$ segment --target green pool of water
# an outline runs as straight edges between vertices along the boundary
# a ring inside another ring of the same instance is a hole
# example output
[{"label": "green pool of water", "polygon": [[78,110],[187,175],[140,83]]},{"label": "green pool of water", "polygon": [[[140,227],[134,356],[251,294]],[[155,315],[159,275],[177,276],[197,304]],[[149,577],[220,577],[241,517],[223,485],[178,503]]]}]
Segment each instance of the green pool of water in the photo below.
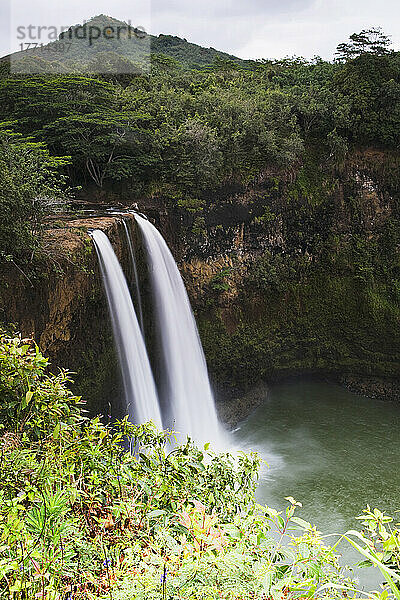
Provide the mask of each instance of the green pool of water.
[{"label": "green pool of water", "polygon": [[[361,525],[354,517],[360,514],[367,503],[397,517],[394,512],[400,508],[400,404],[370,399],[356,395],[336,385],[303,381],[274,386],[265,393],[265,401],[234,433],[237,445],[246,450],[257,450],[270,466],[262,472],[258,489],[258,499],[262,503],[278,509],[286,505],[283,497],[291,495],[303,504],[297,515],[315,524],[324,533],[343,532]],[[358,569],[356,573],[365,589],[375,589],[382,579],[377,569]],[[342,545],[343,561],[354,564],[360,557]]]}]

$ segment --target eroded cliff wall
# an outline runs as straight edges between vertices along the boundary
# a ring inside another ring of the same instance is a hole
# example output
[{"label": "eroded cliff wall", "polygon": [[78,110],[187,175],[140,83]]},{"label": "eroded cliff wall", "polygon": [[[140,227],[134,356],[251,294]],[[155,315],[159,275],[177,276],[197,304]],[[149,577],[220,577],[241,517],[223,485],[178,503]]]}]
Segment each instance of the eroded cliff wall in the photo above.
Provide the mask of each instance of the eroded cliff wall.
[{"label": "eroded cliff wall", "polygon": [[87,398],[90,412],[108,412],[108,405],[119,393],[119,376],[109,317],[96,254],[87,231],[93,228],[102,229],[109,237],[120,261],[128,273],[130,268],[128,251],[121,218],[117,216],[78,219],[65,217],[51,220],[47,230],[44,243],[45,256],[33,276],[27,276],[11,265],[7,271],[2,273],[0,291],[1,320],[7,324],[11,324],[26,337],[32,337],[39,345],[44,354],[50,358],[50,368],[55,371],[59,368],[67,368],[73,372],[77,392]]},{"label": "eroded cliff wall", "polygon": [[[262,379],[269,381],[298,374],[316,374],[345,378],[354,388],[361,377],[389,379],[395,387],[400,374],[400,291],[399,160],[397,156],[377,150],[366,149],[354,153],[338,167],[311,150],[302,166],[295,172],[269,171],[247,185],[232,183],[215,192],[181,202],[156,197],[141,200],[134,208],[146,214],[164,235],[181,269],[197,319],[212,379],[220,389],[242,390]],[[3,274],[1,290],[1,319],[18,326],[24,335],[33,335],[55,367],[63,366],[76,371],[77,388],[96,405],[118,392],[118,376],[108,315],[95,254],[87,232],[89,227],[100,227],[106,231],[125,269],[129,270],[128,252],[120,217],[114,215],[92,219],[68,219],[49,229],[47,236],[48,266],[40,277],[31,282],[14,270]],[[151,340],[151,310],[143,257],[139,244],[138,251],[148,325]],[[103,204],[119,201],[130,207],[129,198],[114,190]]]},{"label": "eroded cliff wall", "polygon": [[178,258],[197,317],[207,359],[214,380],[224,386],[247,387],[261,378],[269,380],[305,373],[334,376],[350,381],[355,389],[357,379],[368,376],[396,381],[400,374],[400,290],[399,157],[373,148],[354,152],[341,166],[331,164],[328,157],[310,151],[302,167],[295,173],[267,172],[264,177],[246,187],[231,185],[180,208],[160,201],[140,206],[161,228]]}]

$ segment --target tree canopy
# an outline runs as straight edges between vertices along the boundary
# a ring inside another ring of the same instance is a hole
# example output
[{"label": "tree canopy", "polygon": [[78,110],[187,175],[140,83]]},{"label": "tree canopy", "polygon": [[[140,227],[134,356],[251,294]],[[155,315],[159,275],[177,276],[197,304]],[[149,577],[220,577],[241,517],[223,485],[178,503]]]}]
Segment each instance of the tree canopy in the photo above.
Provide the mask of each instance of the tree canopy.
[{"label": "tree canopy", "polygon": [[[92,64],[101,61],[107,68],[103,75],[78,71],[74,74],[12,75],[3,70],[0,80],[0,121],[12,123],[11,129],[29,142],[31,151],[48,163],[54,157],[66,157],[57,165],[73,186],[94,186],[101,188],[118,185],[133,198],[145,195],[160,195],[174,202],[200,202],[203,196],[229,185],[248,185],[263,178],[267,172],[293,173],[299,171],[310,148],[338,163],[353,149],[369,145],[392,151],[398,151],[400,124],[400,54],[389,50],[389,39],[378,27],[350,36],[350,42],[338,46],[343,60],[328,62],[318,58],[308,61],[298,57],[276,61],[238,62],[227,56],[213,55],[213,61],[199,69],[187,70],[179,61],[179,53],[153,55],[152,72],[115,74],[110,67],[120,60],[127,61],[115,52],[102,51],[92,56]],[[180,39],[165,35],[160,42],[170,48],[183,49]]]},{"label": "tree canopy", "polygon": [[374,54],[380,56],[390,53],[391,40],[389,36],[385,35],[380,27],[376,27],[367,30],[363,30],[359,33],[353,33],[350,37],[350,42],[347,42],[339,44],[336,51],[339,59],[346,60],[365,54]]}]

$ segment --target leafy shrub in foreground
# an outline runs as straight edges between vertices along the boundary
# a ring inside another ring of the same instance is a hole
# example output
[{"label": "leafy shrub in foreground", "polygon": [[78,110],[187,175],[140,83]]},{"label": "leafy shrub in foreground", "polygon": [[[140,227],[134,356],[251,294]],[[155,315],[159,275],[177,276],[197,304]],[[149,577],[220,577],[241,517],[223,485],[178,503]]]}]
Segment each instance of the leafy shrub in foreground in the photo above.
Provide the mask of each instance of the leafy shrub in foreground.
[{"label": "leafy shrub in foreground", "polygon": [[[215,454],[207,448],[198,449],[188,440],[185,445],[172,447],[173,433],[156,431],[152,423],[136,426],[124,419],[112,428],[103,424],[100,418],[88,419],[79,408],[81,401],[67,390],[68,374],[50,375],[46,373],[47,362],[32,341],[2,334],[0,341],[1,438],[0,445],[0,598],[18,600],[35,597],[48,600],[111,599],[224,599],[228,600],[357,597],[353,582],[346,577],[333,548],[327,547],[317,529],[294,514],[299,504],[289,496],[289,505],[284,514],[256,504],[254,494],[259,464],[256,454]],[[382,565],[388,585],[385,595],[370,594],[371,598],[399,597],[395,581],[398,571],[398,530],[387,535],[378,523],[386,554],[375,557],[371,546],[361,550],[372,563]],[[347,538],[354,543],[354,535],[369,543],[361,534],[349,532]]]}]

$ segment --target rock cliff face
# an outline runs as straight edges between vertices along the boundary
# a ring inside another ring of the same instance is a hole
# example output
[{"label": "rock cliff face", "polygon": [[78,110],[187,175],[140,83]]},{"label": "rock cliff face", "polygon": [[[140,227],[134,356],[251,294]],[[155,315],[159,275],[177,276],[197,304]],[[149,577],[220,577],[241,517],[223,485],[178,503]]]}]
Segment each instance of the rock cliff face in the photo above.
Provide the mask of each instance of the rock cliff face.
[{"label": "rock cliff face", "polygon": [[[395,383],[400,376],[400,239],[397,158],[368,150],[352,155],[339,170],[320,160],[305,164],[298,173],[267,173],[247,186],[231,184],[214,193],[184,204],[161,198],[145,199],[133,207],[148,216],[164,235],[181,269],[197,319],[212,379],[219,390],[230,388],[231,397],[260,380],[270,381],[289,376],[307,374],[350,378],[353,389],[364,377],[379,378],[379,396],[385,396],[384,378],[389,378],[392,397],[397,395]],[[1,290],[1,320],[18,325],[24,335],[32,334],[56,367],[63,366],[76,371],[77,389],[103,410],[107,399],[118,393],[118,376],[109,320],[96,257],[87,232],[87,228],[101,228],[107,233],[125,270],[130,268],[127,247],[120,216],[65,220],[48,230],[46,245],[48,264],[39,278],[29,282],[21,273],[11,271],[3,275]],[[143,288],[146,295],[146,271],[138,237],[138,251]],[[129,205],[123,194],[114,190],[108,202],[119,199]],[[151,312],[147,310],[146,318],[151,336]]]},{"label": "rock cliff face", "polygon": [[23,336],[32,336],[40,346],[44,354],[50,358],[52,371],[62,367],[73,371],[77,391],[88,398],[91,410],[101,409],[105,413],[108,397],[118,393],[118,372],[109,319],[96,254],[87,231],[91,228],[102,229],[109,237],[120,261],[126,269],[130,269],[128,253],[121,217],[111,217],[57,220],[46,232],[45,251],[47,257],[38,276],[32,279],[13,269],[3,274],[1,289],[1,317],[4,322],[15,324]]},{"label": "rock cliff face", "polygon": [[[269,173],[247,187],[231,185],[180,210],[166,201],[138,204],[160,228],[170,244],[179,262],[197,318],[210,370],[214,381],[224,388],[231,385],[233,395],[261,379],[274,380],[295,375],[309,374],[339,378],[351,375],[354,389],[356,380],[379,378],[380,397],[394,397],[393,384],[400,376],[400,287],[399,157],[377,150],[368,149],[355,152],[339,167],[330,165],[328,160],[310,154],[298,173]],[[387,377],[389,382],[386,395],[384,382]]]}]

